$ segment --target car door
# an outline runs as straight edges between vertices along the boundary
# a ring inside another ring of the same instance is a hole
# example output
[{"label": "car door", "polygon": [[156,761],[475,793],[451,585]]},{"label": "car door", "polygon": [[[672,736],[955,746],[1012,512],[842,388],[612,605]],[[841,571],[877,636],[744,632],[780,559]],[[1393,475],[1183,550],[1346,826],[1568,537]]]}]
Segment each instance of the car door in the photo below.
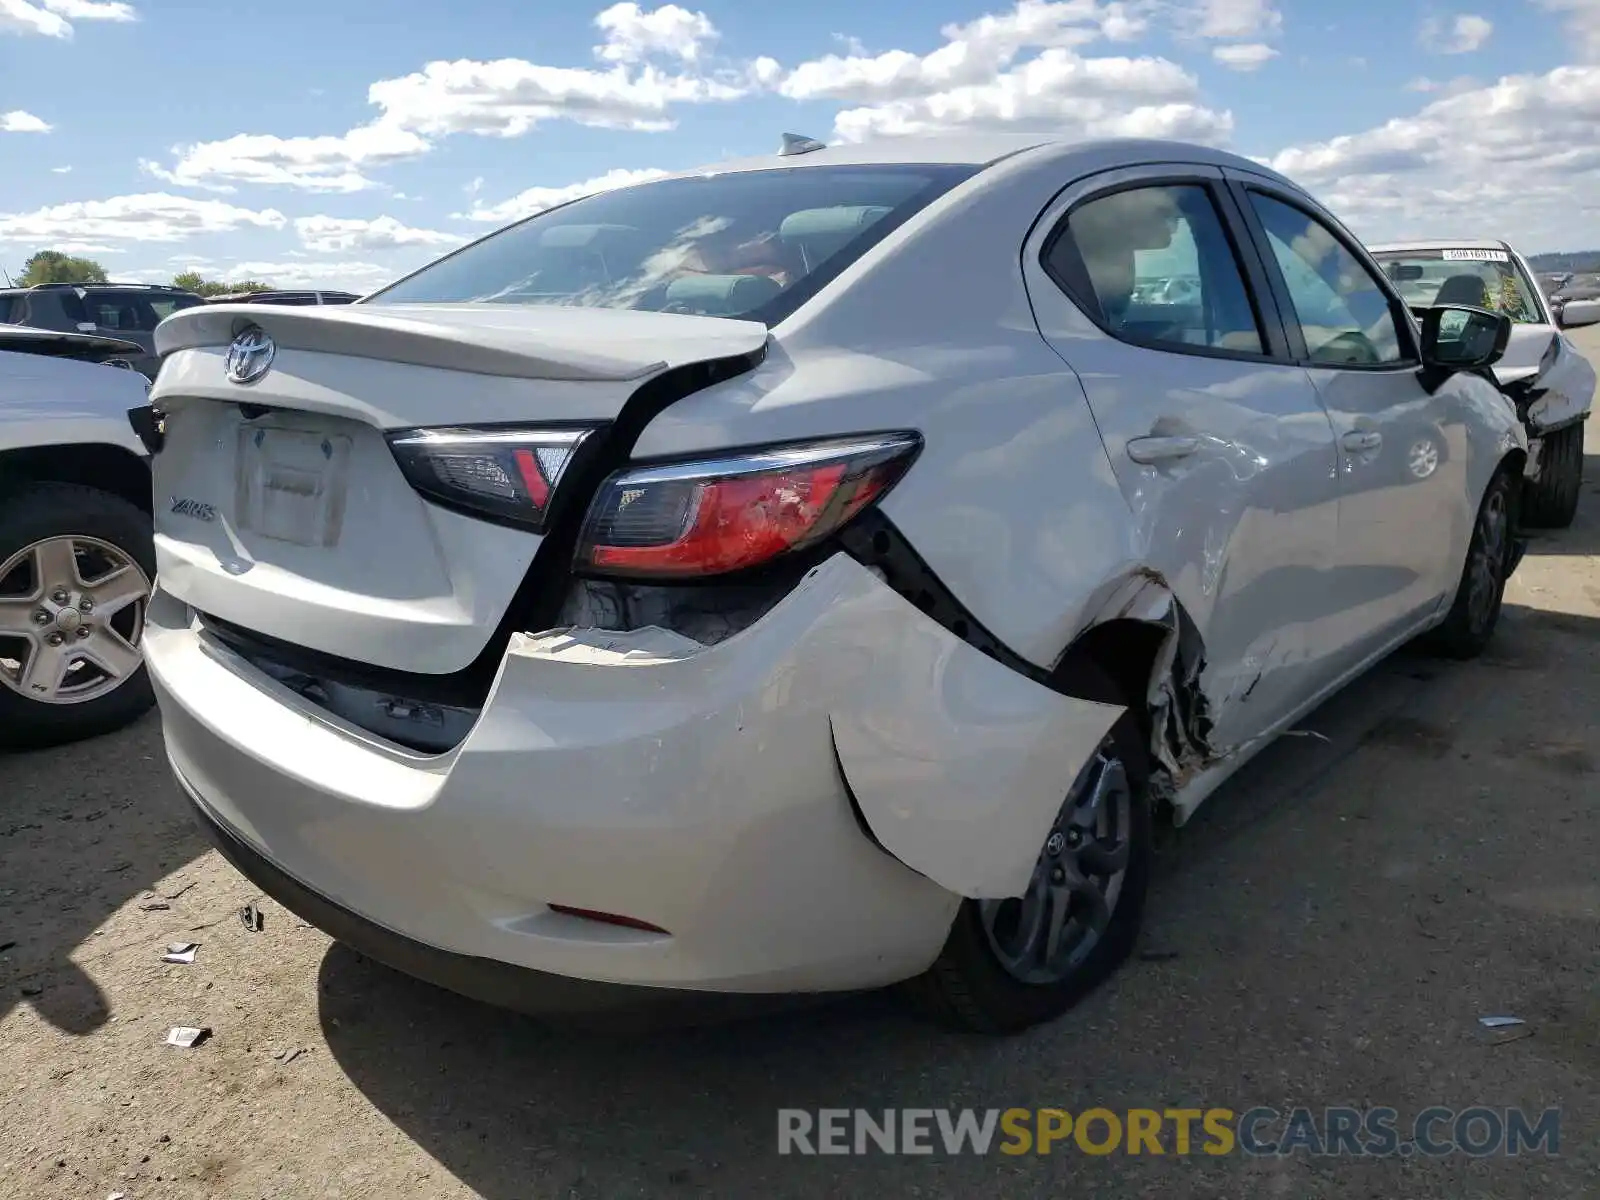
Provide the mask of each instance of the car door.
[{"label": "car door", "polygon": [[1417,332],[1403,302],[1356,240],[1333,219],[1301,194],[1245,172],[1230,172],[1235,193],[1271,278],[1294,354],[1302,360],[1331,418],[1338,445],[1340,493],[1334,603],[1347,617],[1345,660],[1352,667],[1416,629],[1453,590],[1459,571],[1461,498],[1468,492],[1467,432],[1448,385],[1430,393],[1421,380]]},{"label": "car door", "polygon": [[1204,166],[1172,164],[1104,172],[1067,187],[1037,224],[1024,252],[1024,276],[1042,334],[1079,378],[1135,523],[1134,556],[1164,581],[1192,619],[1205,645],[1201,686],[1210,707],[1212,746],[1232,747],[1271,730],[1329,682],[1326,571],[1336,551],[1338,487],[1332,425],[1307,374],[1291,357],[1258,257],[1240,226],[1220,170]]}]

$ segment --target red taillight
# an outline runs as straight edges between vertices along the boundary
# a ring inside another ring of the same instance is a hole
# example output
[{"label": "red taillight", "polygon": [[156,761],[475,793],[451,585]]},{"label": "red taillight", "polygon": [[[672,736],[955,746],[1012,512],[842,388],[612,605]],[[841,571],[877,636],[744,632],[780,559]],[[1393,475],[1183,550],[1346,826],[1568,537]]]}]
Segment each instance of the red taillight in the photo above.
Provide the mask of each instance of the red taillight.
[{"label": "red taillight", "polygon": [[388,443],[404,475],[419,492],[437,501],[535,531],[543,530],[552,497],[561,478],[590,429],[540,429],[438,428],[410,430],[388,435]]},{"label": "red taillight", "polygon": [[726,458],[636,469],[612,475],[602,486],[590,510],[576,558],[578,568],[592,574],[641,578],[687,578],[722,575],[755,567],[815,543],[832,534],[887,491],[905,470],[922,443],[915,433],[895,433],[779,447]]}]

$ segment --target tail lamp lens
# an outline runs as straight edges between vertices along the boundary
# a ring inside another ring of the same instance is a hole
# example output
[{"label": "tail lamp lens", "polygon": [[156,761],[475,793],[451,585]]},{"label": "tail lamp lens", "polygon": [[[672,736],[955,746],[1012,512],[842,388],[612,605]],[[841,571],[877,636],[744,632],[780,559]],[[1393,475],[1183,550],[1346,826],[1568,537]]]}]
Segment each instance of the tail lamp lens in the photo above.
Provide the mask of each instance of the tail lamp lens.
[{"label": "tail lamp lens", "polygon": [[602,486],[591,507],[577,553],[577,568],[589,574],[635,578],[700,578],[745,570],[814,544],[831,535],[892,488],[920,449],[921,441],[915,433],[895,433],[779,447],[726,458],[636,469],[612,475]]},{"label": "tail lamp lens", "polygon": [[504,429],[436,428],[411,430],[389,435],[388,442],[403,473],[418,492],[442,503],[536,531],[542,532],[558,482],[591,429]]}]

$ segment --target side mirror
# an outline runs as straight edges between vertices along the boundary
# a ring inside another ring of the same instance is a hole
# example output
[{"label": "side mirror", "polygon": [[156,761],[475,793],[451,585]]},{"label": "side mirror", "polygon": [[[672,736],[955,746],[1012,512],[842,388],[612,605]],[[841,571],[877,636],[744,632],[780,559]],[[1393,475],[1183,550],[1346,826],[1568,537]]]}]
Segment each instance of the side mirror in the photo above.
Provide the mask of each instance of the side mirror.
[{"label": "side mirror", "polygon": [[1589,299],[1579,300],[1568,299],[1562,306],[1557,318],[1557,324],[1564,329],[1583,327],[1600,323],[1600,300]]},{"label": "side mirror", "polygon": [[1424,311],[1422,321],[1422,358],[1426,366],[1450,371],[1488,368],[1501,359],[1509,342],[1512,326],[1509,316],[1481,308],[1463,305],[1436,305]]}]

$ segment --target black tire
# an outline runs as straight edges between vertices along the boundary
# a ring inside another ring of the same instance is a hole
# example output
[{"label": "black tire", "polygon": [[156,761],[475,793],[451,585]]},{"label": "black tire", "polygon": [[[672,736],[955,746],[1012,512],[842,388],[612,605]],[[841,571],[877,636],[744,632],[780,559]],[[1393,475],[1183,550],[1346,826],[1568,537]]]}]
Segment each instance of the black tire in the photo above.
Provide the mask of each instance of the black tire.
[{"label": "black tire", "polygon": [[[1454,602],[1444,622],[1430,633],[1427,640],[1428,647],[1443,656],[1464,660],[1479,656],[1493,637],[1501,611],[1505,586],[1514,557],[1514,539],[1518,530],[1520,490],[1512,473],[1503,466],[1492,478],[1478,509]],[[1474,579],[1480,580],[1485,590],[1474,593]],[[1497,522],[1503,531],[1498,534],[1491,529]]]},{"label": "black tire", "polygon": [[1002,964],[990,944],[978,901],[963,900],[940,956],[926,973],[901,985],[913,1004],[926,1015],[949,1028],[991,1035],[1014,1034],[1060,1017],[1107,979],[1129,957],[1139,935],[1149,885],[1152,839],[1148,757],[1138,719],[1132,711],[1125,713],[1102,744],[1124,765],[1131,791],[1128,861],[1119,896],[1101,938],[1071,973],[1051,984],[1032,984],[1019,981]]},{"label": "black tire", "polygon": [[1546,438],[1542,447],[1539,479],[1526,483],[1522,517],[1530,527],[1558,529],[1570,527],[1576,516],[1581,493],[1584,463],[1584,425],[1578,424],[1561,430]]},{"label": "black tire", "polygon": [[[0,492],[0,565],[29,545],[53,537],[72,535],[96,539],[118,548],[138,563],[149,581],[156,575],[151,516],[117,495],[82,486],[57,483],[30,483]],[[27,698],[0,682],[0,748],[30,749],[76,741],[120,729],[150,710],[155,698],[145,665],[108,694],[76,704],[49,704]]]}]

